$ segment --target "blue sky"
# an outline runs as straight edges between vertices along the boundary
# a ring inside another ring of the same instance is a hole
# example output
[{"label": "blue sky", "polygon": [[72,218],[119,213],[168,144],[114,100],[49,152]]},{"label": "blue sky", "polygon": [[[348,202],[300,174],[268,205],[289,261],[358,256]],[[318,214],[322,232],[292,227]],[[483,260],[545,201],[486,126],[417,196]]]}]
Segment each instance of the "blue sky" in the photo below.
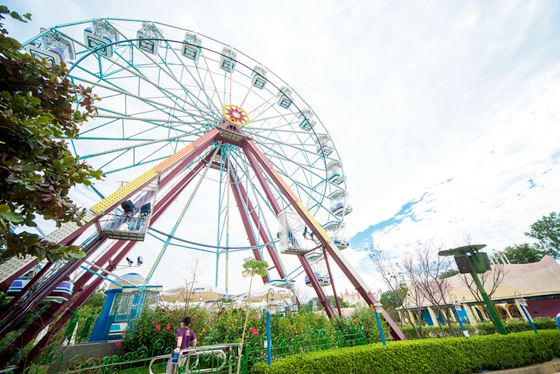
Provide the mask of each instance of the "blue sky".
[{"label": "blue sky", "polygon": [[[33,13],[33,22],[28,26],[10,24],[16,37],[25,39],[38,32],[39,27],[104,16],[152,19],[191,28],[230,44],[261,61],[295,88],[308,101],[327,127],[342,157],[354,211],[348,218],[347,232],[352,238],[352,248],[345,253],[356,265],[364,262],[363,243],[372,242],[380,248],[404,255],[416,245],[434,240],[448,247],[464,244],[466,240],[485,243],[492,249],[500,250],[507,245],[525,240],[523,234],[537,218],[559,208],[560,116],[560,3],[553,1],[342,1],[265,2],[233,1],[97,1],[93,2],[61,1],[8,1],[8,7]],[[362,274],[373,283],[374,275]],[[161,275],[161,283],[170,280]]]}]

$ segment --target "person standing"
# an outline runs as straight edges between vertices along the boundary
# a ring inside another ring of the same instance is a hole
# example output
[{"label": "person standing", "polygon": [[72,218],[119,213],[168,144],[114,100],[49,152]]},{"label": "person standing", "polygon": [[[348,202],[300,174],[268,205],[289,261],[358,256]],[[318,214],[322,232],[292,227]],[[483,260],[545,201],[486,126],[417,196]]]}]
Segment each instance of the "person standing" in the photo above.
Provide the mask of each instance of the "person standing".
[{"label": "person standing", "polygon": [[176,345],[173,353],[178,355],[179,355],[179,359],[177,362],[173,362],[173,354],[172,354],[168,362],[167,366],[166,373],[170,374],[175,373],[178,366],[184,364],[186,357],[180,357],[182,351],[190,347],[196,347],[197,343],[196,334],[195,336],[194,330],[189,327],[190,326],[191,318],[187,316],[182,321],[179,328],[176,333]]}]

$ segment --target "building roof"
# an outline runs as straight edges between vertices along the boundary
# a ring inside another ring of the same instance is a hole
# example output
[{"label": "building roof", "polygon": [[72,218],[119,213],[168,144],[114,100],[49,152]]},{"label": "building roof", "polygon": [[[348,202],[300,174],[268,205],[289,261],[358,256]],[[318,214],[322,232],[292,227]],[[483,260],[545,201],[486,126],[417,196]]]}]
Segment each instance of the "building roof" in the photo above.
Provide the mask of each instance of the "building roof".
[{"label": "building roof", "polygon": [[[479,275],[484,284],[485,288],[489,293],[493,288],[494,280],[501,278],[498,272],[503,271],[503,278],[494,292],[491,296],[491,299],[496,300],[511,299],[521,297],[530,297],[560,294],[560,264],[550,257],[545,255],[539,262],[527,264],[514,264],[492,265],[492,269],[484,274]],[[478,302],[469,289],[465,281],[471,283],[474,290],[476,288],[469,274],[458,274],[451,277],[447,278],[447,282],[445,295],[447,303],[451,303],[455,300],[463,302]],[[417,306],[413,294],[409,293],[405,302],[409,307],[426,306],[430,306],[433,304],[428,300],[423,300]]]}]

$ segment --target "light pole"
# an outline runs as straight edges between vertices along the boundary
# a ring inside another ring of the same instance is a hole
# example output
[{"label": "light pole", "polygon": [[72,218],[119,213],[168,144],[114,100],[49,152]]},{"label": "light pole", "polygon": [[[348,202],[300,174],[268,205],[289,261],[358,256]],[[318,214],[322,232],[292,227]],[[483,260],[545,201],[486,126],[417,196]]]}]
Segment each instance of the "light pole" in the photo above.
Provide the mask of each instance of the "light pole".
[{"label": "light pole", "polygon": [[482,283],[477,273],[483,273],[490,269],[487,253],[478,251],[486,246],[484,243],[479,245],[469,245],[452,249],[439,251],[438,255],[443,256],[453,256],[455,260],[460,273],[470,273],[476,285],[478,290],[484,301],[490,315],[498,331],[502,334],[508,334],[491,300],[486,292]]},{"label": "light pole", "polygon": [[453,309],[457,320],[464,336],[468,339],[470,335],[467,329],[464,327],[461,316],[459,314],[460,311],[462,311],[462,306],[460,302],[455,298],[453,304]]},{"label": "light pole", "polygon": [[386,346],[386,342],[379,315],[378,310],[382,312],[382,308],[383,308],[381,303],[377,302],[372,307],[375,317],[377,326],[379,331],[381,340],[383,345]]},{"label": "light pole", "polygon": [[270,299],[274,294],[274,289],[270,288],[268,292],[267,293],[267,297],[266,320],[266,340],[267,358],[267,362],[268,366],[270,366],[272,362],[271,339],[271,328],[270,305]]},{"label": "light pole", "polygon": [[515,299],[515,303],[519,306],[528,322],[535,333],[538,333],[531,316],[529,314],[526,308],[528,304],[526,299],[522,297]]}]

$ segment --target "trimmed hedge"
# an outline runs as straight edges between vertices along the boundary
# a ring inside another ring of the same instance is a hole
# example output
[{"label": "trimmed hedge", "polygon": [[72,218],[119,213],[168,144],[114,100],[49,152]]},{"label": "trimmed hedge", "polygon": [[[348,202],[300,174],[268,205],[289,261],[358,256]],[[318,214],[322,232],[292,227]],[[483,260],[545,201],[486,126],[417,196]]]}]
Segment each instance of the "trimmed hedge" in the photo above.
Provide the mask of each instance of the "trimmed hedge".
[{"label": "trimmed hedge", "polygon": [[468,339],[445,338],[396,342],[388,342],[387,348],[379,344],[324,351],[295,355],[276,361],[269,367],[262,361],[252,368],[252,374],[315,373],[342,374],[379,373],[470,373],[485,369],[494,370],[519,367],[550,360],[555,357],[560,357],[560,330],[544,330],[538,333],[524,332],[505,335],[493,335],[473,337]]},{"label": "trimmed hedge", "polygon": [[[453,334],[447,325],[442,327],[434,326],[422,326],[422,334],[424,338],[432,338],[453,337]],[[488,335],[497,333],[495,326],[490,322],[485,323],[478,323],[477,325],[465,324],[465,325],[471,336],[484,335]],[[504,324],[508,333],[527,331],[532,331],[531,327],[528,322],[522,321],[505,321]],[[554,319],[546,317],[534,318],[534,323],[537,330],[554,329],[557,327]],[[415,329],[408,325],[400,326],[401,330],[405,335],[407,339],[419,339]],[[452,325],[456,333],[460,336],[462,336],[459,324],[452,323]]]}]

